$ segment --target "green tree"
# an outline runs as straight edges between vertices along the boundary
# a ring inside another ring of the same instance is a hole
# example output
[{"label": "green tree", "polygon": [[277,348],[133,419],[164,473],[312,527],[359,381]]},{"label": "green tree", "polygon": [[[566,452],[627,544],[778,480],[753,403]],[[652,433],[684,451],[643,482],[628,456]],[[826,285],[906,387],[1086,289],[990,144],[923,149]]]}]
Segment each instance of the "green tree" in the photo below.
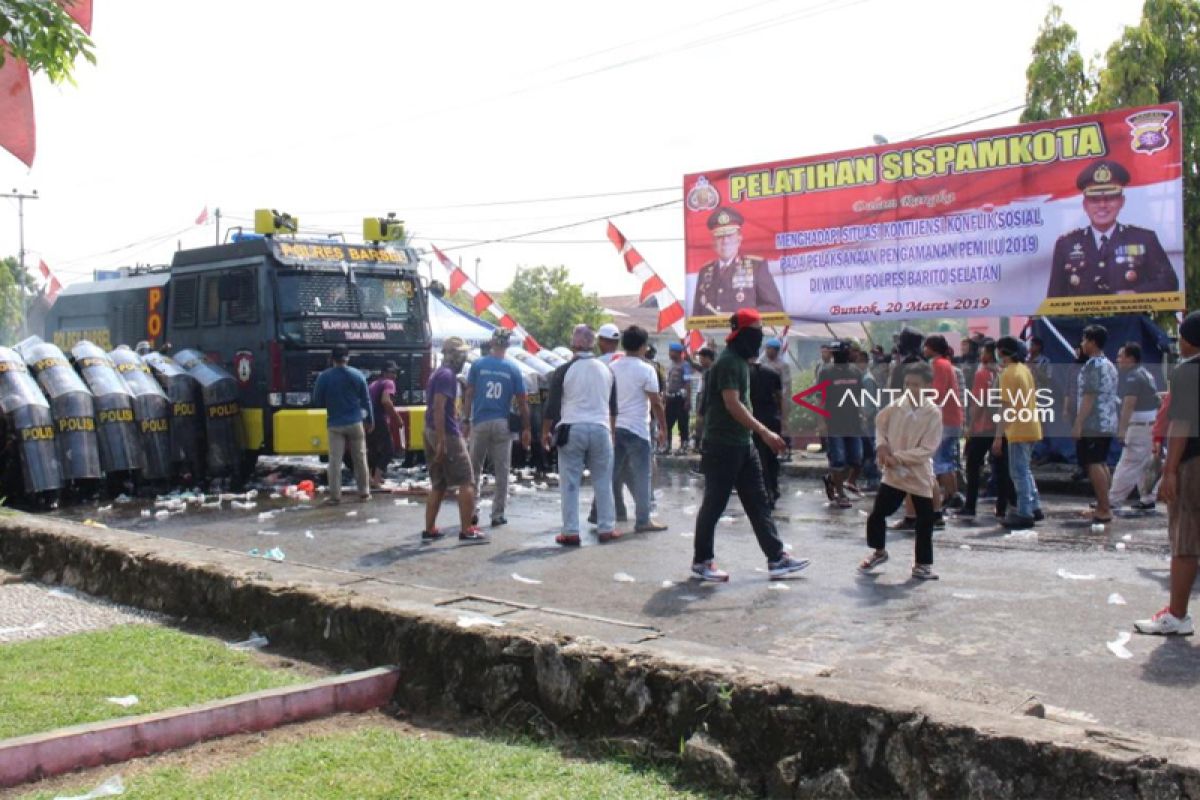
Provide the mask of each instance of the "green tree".
[{"label": "green tree", "polygon": [[1026,71],[1027,84],[1026,107],[1021,117],[1022,123],[1072,116],[1086,112],[1094,83],[1087,71],[1078,47],[1077,34],[1074,28],[1062,20],[1062,9],[1053,4],[1048,11],[1033,47],[1033,59]]},{"label": "green tree", "polygon": [[1061,19],[1061,10],[1052,5],[1033,48],[1033,58],[1027,73],[1027,107],[1022,120],[1029,121],[1079,113],[1096,113],[1115,108],[1173,102],[1181,103],[1183,114],[1183,165],[1186,301],[1188,308],[1200,307],[1200,111],[1200,0],[1145,0],[1139,25],[1126,27],[1121,37],[1110,46],[1091,74],[1084,71],[1075,40],[1074,30]]},{"label": "green tree", "polygon": [[32,282],[26,275],[22,281],[21,271],[17,259],[11,256],[3,258],[0,264],[0,345],[10,345],[16,342],[21,330],[24,317],[24,294],[21,288],[22,282],[29,286]]},{"label": "green tree", "polygon": [[[72,73],[76,60],[81,56],[91,63],[96,63],[91,40],[67,13],[63,4],[55,0],[0,0],[0,38],[5,46],[0,47],[0,65],[10,54],[26,61],[32,72],[45,74],[53,83],[73,82]],[[74,0],[67,0],[67,4],[73,4]]]},{"label": "green tree", "polygon": [[546,347],[569,345],[573,328],[583,322],[595,328],[607,320],[596,294],[585,294],[581,285],[572,281],[566,266],[538,266],[530,268],[519,268],[511,286],[505,291],[499,301],[502,307],[511,315],[541,344]]}]

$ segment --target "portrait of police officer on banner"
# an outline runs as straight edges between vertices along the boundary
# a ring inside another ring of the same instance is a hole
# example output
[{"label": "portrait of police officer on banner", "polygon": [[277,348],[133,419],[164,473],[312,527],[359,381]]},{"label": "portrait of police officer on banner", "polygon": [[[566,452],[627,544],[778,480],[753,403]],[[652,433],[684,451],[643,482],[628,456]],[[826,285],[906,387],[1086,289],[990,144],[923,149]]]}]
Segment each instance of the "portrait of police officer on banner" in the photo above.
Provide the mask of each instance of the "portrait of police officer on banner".
[{"label": "portrait of police officer on banner", "polygon": [[1102,159],[1086,166],[1075,181],[1083,196],[1083,208],[1091,223],[1086,227],[1074,230],[1060,237],[1054,249],[1047,297],[1071,297],[1131,293],[1173,292],[1179,290],[1179,278],[1155,232],[1151,230],[1119,222],[1118,217],[1125,203],[1124,188],[1130,181],[1130,174],[1122,164],[1110,159]]},{"label": "portrait of police officer on banner", "polygon": [[692,316],[728,315],[740,308],[755,308],[761,313],[782,313],[784,309],[779,290],[768,269],[767,260],[757,256],[740,254],[744,218],[735,210],[723,207],[715,210],[708,219],[707,226],[713,236],[716,259],[705,264],[698,273],[692,309]]}]

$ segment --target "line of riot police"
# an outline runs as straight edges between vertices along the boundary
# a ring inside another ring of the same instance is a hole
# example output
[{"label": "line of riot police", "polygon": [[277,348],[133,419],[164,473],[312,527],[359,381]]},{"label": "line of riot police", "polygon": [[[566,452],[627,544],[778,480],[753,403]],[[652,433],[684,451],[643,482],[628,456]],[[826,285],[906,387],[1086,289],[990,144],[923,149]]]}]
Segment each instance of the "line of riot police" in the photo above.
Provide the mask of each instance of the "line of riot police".
[{"label": "line of riot police", "polygon": [[181,350],[174,358],[142,348],[142,353],[123,345],[108,353],[88,340],[76,343],[68,354],[35,336],[9,348],[0,346],[0,494],[16,504],[39,508],[53,507],[60,502],[91,500],[99,495],[161,490],[170,486],[198,487],[211,482],[226,483],[241,479],[242,451],[241,417],[236,382],[232,375],[195,350]]}]

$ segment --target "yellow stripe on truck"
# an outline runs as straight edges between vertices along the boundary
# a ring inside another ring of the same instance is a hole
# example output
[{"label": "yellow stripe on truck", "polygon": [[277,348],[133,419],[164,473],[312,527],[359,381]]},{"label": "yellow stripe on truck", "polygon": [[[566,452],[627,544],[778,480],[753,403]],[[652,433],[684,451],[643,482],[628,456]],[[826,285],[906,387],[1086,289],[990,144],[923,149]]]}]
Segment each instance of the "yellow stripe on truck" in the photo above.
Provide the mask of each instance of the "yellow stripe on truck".
[{"label": "yellow stripe on truck", "polygon": [[273,452],[282,455],[299,455],[324,454],[328,453],[327,417],[324,409],[286,409],[277,411],[273,414]]},{"label": "yellow stripe on truck", "polygon": [[262,408],[248,408],[242,407],[241,413],[243,436],[243,449],[257,452],[263,447],[265,434],[264,435],[263,412]]},{"label": "yellow stripe on truck", "polygon": [[398,408],[406,424],[406,442],[408,451],[424,451],[425,414],[427,409],[423,406],[407,406]]}]

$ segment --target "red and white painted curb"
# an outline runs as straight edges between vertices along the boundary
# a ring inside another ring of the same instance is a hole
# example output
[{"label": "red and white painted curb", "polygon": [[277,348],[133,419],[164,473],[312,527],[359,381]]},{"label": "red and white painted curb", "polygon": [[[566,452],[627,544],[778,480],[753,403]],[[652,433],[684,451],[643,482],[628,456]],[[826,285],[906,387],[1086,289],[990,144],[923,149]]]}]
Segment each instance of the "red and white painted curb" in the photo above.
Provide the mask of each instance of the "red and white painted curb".
[{"label": "red and white painted curb", "polygon": [[191,707],[79,726],[0,741],[0,787],[9,787],[82,769],[105,765],[185,747],[196,743],[233,734],[264,731],[286,724],[311,720],[343,712],[363,712],[379,708],[392,700],[399,682],[398,667],[383,667],[305,684],[253,693]]}]

